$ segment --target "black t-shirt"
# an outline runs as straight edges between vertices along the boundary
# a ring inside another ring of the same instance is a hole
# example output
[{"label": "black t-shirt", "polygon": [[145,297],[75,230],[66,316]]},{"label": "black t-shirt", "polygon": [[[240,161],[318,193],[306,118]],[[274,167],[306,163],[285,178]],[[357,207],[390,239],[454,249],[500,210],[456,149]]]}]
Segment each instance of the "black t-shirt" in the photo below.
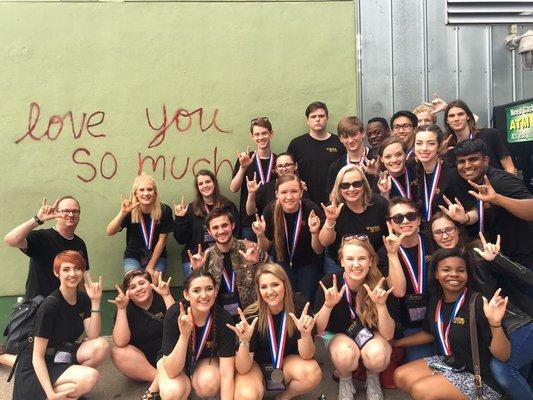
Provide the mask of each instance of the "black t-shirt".
[{"label": "black t-shirt", "polygon": [[[481,139],[485,143],[487,150],[487,154],[489,157],[489,165],[494,168],[502,169],[501,159],[510,155],[509,151],[500,133],[497,129],[489,128],[484,128],[479,130],[475,137]],[[450,151],[446,153],[445,157],[452,166],[456,166],[456,157],[454,151]]]},{"label": "black t-shirt", "polygon": [[[213,325],[199,359],[214,357],[231,357],[235,356],[236,348],[236,334],[225,325],[234,323],[230,314],[216,304],[212,309],[214,317]],[[179,309],[179,303],[175,303],[168,309],[164,319],[163,336],[161,351],[162,355],[169,355],[173,350],[180,336],[180,332],[178,327]],[[196,337],[196,344],[200,344],[200,336],[202,332],[201,326],[195,329]],[[186,359],[187,370],[191,361],[192,354],[188,353]]]},{"label": "black t-shirt", "polygon": [[382,237],[387,234],[386,218],[388,217],[388,201],[380,195],[376,194],[372,194],[371,203],[362,213],[355,213],[345,204],[342,208],[334,228],[336,233],[335,241],[328,247],[328,254],[337,261],[337,255],[343,236],[348,235],[364,234],[368,236],[370,242],[374,249],[378,249],[383,245],[383,241]]},{"label": "black t-shirt", "polygon": [[[310,200],[306,199],[302,199],[302,221],[300,233],[292,261],[292,268],[299,268],[311,264],[321,258],[322,254],[316,254],[311,245],[312,236],[309,230],[308,223],[308,218],[312,209],[321,220],[321,224],[324,219],[323,210]],[[266,225],[265,235],[269,241],[274,241],[274,220],[273,216],[274,206],[274,201],[266,207],[264,214]],[[293,243],[294,230],[298,214],[298,211],[291,214],[283,213],[286,219],[289,235],[289,243]],[[283,260],[288,262],[290,260],[289,255],[289,250],[285,239],[285,253],[283,256]],[[282,232],[285,232],[284,227]]]},{"label": "black t-shirt", "polygon": [[[406,297],[401,298],[397,298],[393,296],[389,296],[387,303],[392,317],[405,328],[413,328],[420,327],[423,322],[410,322],[406,301]],[[425,266],[426,276],[424,282],[424,293],[426,302],[428,292],[427,287],[428,279],[427,275],[433,251],[433,244],[431,238],[421,231],[420,235],[425,248]],[[382,247],[378,252],[378,256],[379,260],[378,267],[384,277],[388,277],[389,273],[389,266],[387,254],[385,247]],[[399,258],[406,281],[406,295],[415,294],[415,290],[408,271],[406,263],[399,252]],[[418,252],[419,246],[418,245],[408,248],[403,248],[411,261],[416,273],[418,270],[418,262],[419,256]]]},{"label": "black t-shirt", "polygon": [[[272,364],[268,333],[268,327],[264,335],[258,331],[258,324],[256,324],[255,330],[250,340],[249,349],[250,353],[254,353],[254,360],[259,364]],[[295,326],[294,333],[291,337],[287,335],[284,351],[284,357],[293,354],[299,355],[297,341],[301,338],[301,334]],[[293,294],[293,300],[295,308],[295,316],[299,318],[305,305],[305,299],[301,296]],[[278,340],[280,327],[282,323],[283,311],[273,316],[272,314],[274,326],[276,333],[276,340]],[[291,319],[287,313],[287,325]]]},{"label": "black t-shirt", "polygon": [[[256,152],[256,156],[250,165],[246,170],[245,175],[241,184],[239,209],[240,213],[242,227],[251,227],[252,219],[246,214],[246,202],[248,195],[246,176],[250,180],[252,180],[255,172],[257,182],[261,181],[260,173],[258,169],[256,159],[258,156]],[[272,169],[269,181],[275,181],[275,176],[274,171],[277,155],[272,152],[272,163],[270,163],[270,158],[266,159],[260,159],[260,162],[265,175],[265,179],[267,179],[269,168],[270,165]],[[235,177],[240,169],[240,165],[238,160],[236,160],[233,171],[233,177]],[[250,153],[251,156],[254,153]]]},{"label": "black t-shirt", "polygon": [[[465,302],[458,312],[451,326],[449,334],[449,340],[451,349],[453,356],[459,359],[465,366],[467,372],[474,373],[470,340],[470,328],[469,305],[470,299],[474,292],[468,289],[466,296]],[[483,311],[483,303],[480,294],[476,300],[475,305],[476,321],[481,372],[482,380],[492,388],[500,392],[501,390],[492,376],[490,370],[489,366],[492,355],[489,349],[492,338],[491,331]],[[436,314],[437,304],[441,297],[439,296],[433,296],[428,303],[426,318],[423,324],[423,329],[435,337],[435,342],[439,349],[439,354],[444,355],[437,335]],[[444,323],[446,327],[450,319],[454,302],[442,302],[442,312]]]},{"label": "black t-shirt", "polygon": [[126,310],[129,329],[131,334],[130,339],[130,344],[140,349],[146,356],[150,360],[155,362],[157,354],[161,347],[163,332],[163,321],[166,311],[166,307],[163,299],[159,294],[154,291],[151,305],[147,310],[143,310],[132,301],[129,302]]},{"label": "black t-shirt", "polygon": [[300,177],[306,184],[310,199],[317,204],[328,202],[329,195],[327,192],[327,182],[329,166],[341,156],[347,152],[337,135],[332,134],[327,140],[319,140],[315,139],[308,133],[293,139],[290,143],[287,151],[294,155],[297,163]]},{"label": "black t-shirt", "polygon": [[53,228],[32,231],[27,237],[27,249],[20,249],[30,257],[28,277],[26,284],[26,289],[25,298],[32,298],[38,295],[47,296],[59,287],[59,279],[53,274],[53,261],[58,254],[66,250],[73,250],[81,252],[87,262],[87,270],[89,269],[87,248],[83,240],[79,236],[74,235],[73,239],[66,239]]},{"label": "black t-shirt", "polygon": [[48,339],[47,348],[57,348],[67,342],[73,343],[78,340],[84,332],[83,320],[91,317],[91,301],[85,292],[77,292],[77,299],[76,304],[72,305],[65,300],[58,288],[43,301],[36,313],[33,330],[34,336]]},{"label": "black t-shirt", "polygon": [[[419,183],[418,176],[418,170],[416,162],[412,161],[407,161],[405,165],[407,172],[397,177],[391,178],[391,190],[389,194],[389,198],[399,197],[403,197],[402,193],[397,186],[399,184],[406,195],[410,193],[410,198],[413,202],[417,202],[419,197],[418,194],[418,187]],[[380,193],[377,187],[377,178],[372,185],[373,189],[376,193]],[[409,183],[409,192],[407,189],[407,180]],[[405,179],[407,174],[408,179],[409,180]]]},{"label": "black t-shirt", "polygon": [[[352,322],[352,319],[346,295],[344,295],[339,302],[333,307],[325,330],[330,332],[339,333],[345,332],[350,326]],[[323,306],[325,301],[323,289],[319,286],[317,290],[314,305],[314,313],[317,314]],[[320,279],[326,288],[331,288],[333,284],[333,274],[327,274],[324,278]],[[336,272],[338,290],[341,290],[342,286],[344,285],[343,272]],[[356,309],[355,304],[357,292],[352,292],[353,309]],[[364,326],[365,324],[360,319],[356,313],[356,317]],[[365,290],[362,286],[360,290]]]},{"label": "black t-shirt", "polygon": [[[335,161],[331,163],[328,170],[327,185],[327,193],[330,194],[334,186],[335,181],[339,171],[345,166],[348,165],[347,160],[347,154],[344,154]],[[375,180],[376,180],[375,176],[369,174],[365,174],[369,182],[371,187],[375,186]],[[366,151],[364,158],[368,159],[367,157],[368,149]],[[357,165],[362,167],[360,163],[354,163]]]},{"label": "black t-shirt", "polygon": [[[124,258],[134,258],[140,260],[143,256],[143,250],[147,248],[143,236],[141,223],[132,223],[131,217],[131,213],[128,213],[122,222],[121,229],[125,228],[127,229],[126,238],[126,248],[124,252]],[[173,231],[173,214],[171,209],[168,205],[161,203],[161,218],[159,222],[156,222],[154,229],[153,241],[151,247],[151,251],[155,248],[160,234],[167,234]],[[151,219],[150,214],[141,213],[148,233],[150,236]],[[166,247],[162,251],[160,258],[166,258],[167,254]]]}]

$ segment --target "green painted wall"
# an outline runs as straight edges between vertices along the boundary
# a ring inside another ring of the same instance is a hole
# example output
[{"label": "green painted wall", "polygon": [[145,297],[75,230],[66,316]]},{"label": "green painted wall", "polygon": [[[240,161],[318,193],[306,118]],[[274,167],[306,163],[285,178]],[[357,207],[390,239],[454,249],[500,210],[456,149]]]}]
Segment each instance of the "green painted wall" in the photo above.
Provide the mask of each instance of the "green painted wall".
[{"label": "green painted wall", "polygon": [[[78,2],[13,2],[0,4],[0,131],[1,165],[3,170],[0,232],[6,232],[35,214],[44,195],[50,200],[69,192],[80,200],[83,211],[77,233],[87,241],[93,275],[103,274],[106,289],[112,289],[121,278],[121,259],[125,241],[125,234],[106,238],[105,227],[118,210],[121,193],[128,193],[134,176],[139,169],[139,159],[149,156],[160,159],[154,173],[149,159],[144,169],[156,178],[163,201],[170,204],[184,195],[187,201],[192,200],[192,178],[194,169],[215,168],[223,187],[227,189],[236,152],[249,145],[248,125],[250,119],[259,115],[269,115],[275,130],[274,151],[283,151],[292,137],[305,132],[304,108],[309,102],[320,99],[330,106],[330,130],[334,131],[339,118],[355,112],[357,82],[354,1],[320,2],[138,2],[134,3]],[[2,272],[0,296],[18,295],[24,291],[28,263],[25,254],[1,244]],[[179,283],[177,246],[171,237],[169,245],[175,284]],[[162,129],[166,107],[168,129]]]}]

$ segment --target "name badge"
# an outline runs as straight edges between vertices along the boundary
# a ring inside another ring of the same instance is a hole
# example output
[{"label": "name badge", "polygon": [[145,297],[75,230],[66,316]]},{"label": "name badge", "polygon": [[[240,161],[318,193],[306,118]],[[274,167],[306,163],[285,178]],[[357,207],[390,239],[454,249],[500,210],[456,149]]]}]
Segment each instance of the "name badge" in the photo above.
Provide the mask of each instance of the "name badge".
[{"label": "name badge", "polygon": [[274,368],[271,364],[267,364],[262,366],[265,381],[265,385],[268,391],[281,391],[286,389],[286,386],[284,382],[284,375],[282,370]]},{"label": "name badge", "polygon": [[358,318],[355,318],[351,324],[345,332],[345,334],[355,341],[360,350],[374,337],[374,334],[362,324]]},{"label": "name badge", "polygon": [[426,315],[427,305],[427,299],[425,295],[421,294],[409,294],[405,296],[405,304],[407,308],[408,313],[409,321],[413,323],[423,321]]},{"label": "name badge", "polygon": [[233,293],[224,293],[220,295],[220,302],[223,307],[229,314],[233,316],[237,316],[238,314],[239,301],[238,297],[236,293],[232,292]]},{"label": "name badge", "polygon": [[64,364],[68,364],[72,363],[72,353],[65,351],[57,351],[54,357],[54,363]]}]

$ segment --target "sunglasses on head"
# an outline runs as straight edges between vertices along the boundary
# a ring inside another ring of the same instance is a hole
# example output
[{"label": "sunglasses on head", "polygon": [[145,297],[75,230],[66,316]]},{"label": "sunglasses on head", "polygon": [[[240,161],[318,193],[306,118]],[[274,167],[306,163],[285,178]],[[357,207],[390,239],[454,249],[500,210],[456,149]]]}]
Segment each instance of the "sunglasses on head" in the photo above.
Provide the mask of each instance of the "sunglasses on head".
[{"label": "sunglasses on head", "polygon": [[369,239],[367,235],[363,234],[357,234],[353,235],[351,234],[349,235],[344,235],[342,238],[342,243],[348,242],[354,240],[364,241],[368,241]]},{"label": "sunglasses on head", "polygon": [[260,121],[264,121],[269,122],[269,121],[268,117],[258,117],[253,119],[249,122],[252,124],[256,123]]},{"label": "sunglasses on head", "polygon": [[349,182],[343,182],[339,184],[339,188],[345,190],[350,188],[350,186],[357,189],[362,187],[364,183],[363,180],[355,180],[357,181]]},{"label": "sunglasses on head", "polygon": [[392,216],[387,219],[394,221],[393,222],[397,224],[403,223],[402,222],[406,219],[410,222],[415,221],[418,217],[419,216],[417,212],[410,212],[403,214],[399,213]]}]

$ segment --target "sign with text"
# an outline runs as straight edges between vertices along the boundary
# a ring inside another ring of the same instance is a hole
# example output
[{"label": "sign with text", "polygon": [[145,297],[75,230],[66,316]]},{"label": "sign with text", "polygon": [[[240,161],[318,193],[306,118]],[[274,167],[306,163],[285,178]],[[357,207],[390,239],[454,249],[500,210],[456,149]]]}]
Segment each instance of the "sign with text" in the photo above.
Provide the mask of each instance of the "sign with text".
[{"label": "sign with text", "polygon": [[508,143],[516,143],[533,141],[533,99],[532,101],[522,104],[510,107],[506,109],[506,123]]}]

